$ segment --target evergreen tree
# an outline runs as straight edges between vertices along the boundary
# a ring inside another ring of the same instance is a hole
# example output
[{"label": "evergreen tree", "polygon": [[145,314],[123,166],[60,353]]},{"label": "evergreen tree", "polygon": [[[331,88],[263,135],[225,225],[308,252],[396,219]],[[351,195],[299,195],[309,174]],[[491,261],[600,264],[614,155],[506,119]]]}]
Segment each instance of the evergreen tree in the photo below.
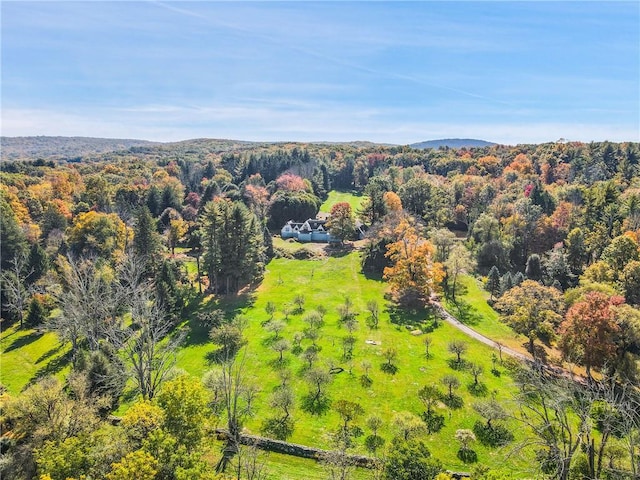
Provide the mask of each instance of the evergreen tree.
[{"label": "evergreen tree", "polygon": [[516,286],[521,284],[525,279],[525,278],[522,272],[518,272],[512,277],[513,279],[513,286]]},{"label": "evergreen tree", "polygon": [[498,268],[494,265],[490,270],[488,274],[486,286],[491,295],[491,301],[493,298],[500,290],[500,274]]},{"label": "evergreen tree", "polygon": [[579,228],[574,228],[568,235],[565,241],[568,262],[571,269],[574,274],[581,274],[584,268],[585,263],[588,261],[588,254],[583,231]]},{"label": "evergreen tree", "polygon": [[48,259],[45,250],[38,244],[36,243],[31,246],[28,257],[27,270],[29,273],[24,281],[30,285],[34,283],[44,275],[49,267]]},{"label": "evergreen tree", "polygon": [[154,258],[160,247],[160,239],[157,230],[156,222],[153,218],[149,208],[144,206],[137,211],[134,229],[133,250],[136,255],[140,257],[145,258],[147,262],[153,262]]},{"label": "evergreen tree", "polygon": [[149,188],[146,204],[150,212],[153,217],[157,217],[164,209],[162,207],[162,195],[160,191],[157,186],[154,185]]},{"label": "evergreen tree", "polygon": [[501,293],[504,293],[513,288],[514,284],[512,273],[508,271],[501,277],[500,284],[500,289]]},{"label": "evergreen tree", "polygon": [[389,182],[381,177],[373,177],[367,185],[365,189],[365,194],[367,195],[367,199],[363,204],[361,209],[358,213],[368,225],[372,225],[381,219],[387,212],[384,200],[384,194],[390,190]]},{"label": "evergreen tree", "polygon": [[17,221],[16,217],[9,204],[6,200],[3,194],[0,194],[0,261],[0,270],[4,270],[10,268],[11,262],[28,248],[26,238]]},{"label": "evergreen tree", "polygon": [[184,305],[184,300],[178,284],[179,270],[177,265],[173,262],[169,260],[164,260],[161,264],[158,271],[155,284],[156,288],[156,295],[157,301],[163,308],[168,318],[174,322],[179,321]]},{"label": "evergreen tree", "polygon": [[262,273],[264,269],[264,246],[262,230],[254,215],[240,202],[233,203],[226,199],[218,199],[206,205],[204,213],[202,231],[204,251],[204,267],[209,276],[210,290],[215,292],[230,293],[235,293],[244,285],[257,279]]},{"label": "evergreen tree", "polygon": [[532,280],[539,281],[542,279],[542,271],[541,260],[538,254],[533,254],[528,257],[526,265],[525,273],[527,278]]},{"label": "evergreen tree", "polygon": [[47,316],[46,310],[40,301],[36,298],[32,297],[29,307],[29,312],[26,321],[27,325],[34,327],[42,324],[45,320]]},{"label": "evergreen tree", "polygon": [[182,202],[178,194],[174,188],[170,185],[166,185],[162,190],[161,199],[161,212],[168,208],[172,208],[178,211],[182,210]]}]

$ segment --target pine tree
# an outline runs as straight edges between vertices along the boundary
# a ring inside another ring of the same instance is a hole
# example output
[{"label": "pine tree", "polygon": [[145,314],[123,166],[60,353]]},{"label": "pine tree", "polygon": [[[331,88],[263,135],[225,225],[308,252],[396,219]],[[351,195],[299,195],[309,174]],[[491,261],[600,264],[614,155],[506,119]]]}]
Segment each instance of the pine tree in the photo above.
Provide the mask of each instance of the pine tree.
[{"label": "pine tree", "polygon": [[47,314],[46,310],[40,301],[36,298],[32,297],[29,307],[29,312],[26,321],[27,325],[34,327],[41,324],[45,321]]},{"label": "pine tree", "polygon": [[177,265],[173,262],[165,259],[160,266],[156,279],[156,293],[157,301],[163,308],[168,318],[175,322],[179,320],[184,306],[184,300],[177,281]]},{"label": "pine tree", "polygon": [[500,284],[500,290],[503,294],[512,288],[513,288],[514,284],[512,273],[508,271],[501,277]]},{"label": "pine tree", "polygon": [[491,301],[493,298],[500,290],[500,274],[498,268],[494,265],[490,270],[488,274],[486,288],[490,292],[491,297]]},{"label": "pine tree", "polygon": [[532,280],[539,281],[542,279],[542,268],[541,263],[540,256],[536,254],[533,254],[528,257],[526,265],[525,273],[527,278]]},{"label": "pine tree", "polygon": [[259,278],[264,269],[264,245],[262,229],[256,218],[242,202],[233,203],[226,199],[217,199],[208,203],[204,211],[202,231],[202,239],[205,252],[204,257],[204,267],[209,276],[210,290],[215,292],[230,293],[235,293],[244,285]]},{"label": "pine tree", "polygon": [[134,229],[133,249],[135,254],[140,257],[145,258],[148,264],[152,264],[155,256],[159,249],[160,245],[160,240],[157,231],[156,221],[154,220],[148,207],[144,206],[137,211]]},{"label": "pine tree", "polygon": [[27,270],[29,273],[24,281],[30,285],[34,283],[45,274],[48,269],[49,265],[48,259],[45,251],[37,242],[31,246],[28,257]]}]

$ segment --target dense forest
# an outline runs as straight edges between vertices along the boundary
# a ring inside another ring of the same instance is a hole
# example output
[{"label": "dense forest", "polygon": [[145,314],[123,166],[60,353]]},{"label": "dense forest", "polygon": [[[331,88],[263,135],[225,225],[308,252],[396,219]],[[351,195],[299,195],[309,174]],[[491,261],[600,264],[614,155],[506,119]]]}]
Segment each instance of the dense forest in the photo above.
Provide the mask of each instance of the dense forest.
[{"label": "dense forest", "polygon": [[[357,210],[342,202],[333,206],[328,225],[340,242],[333,247],[339,252],[354,248],[356,218],[367,227],[367,239],[356,241],[363,274],[384,282],[388,302],[403,316],[428,311],[439,298],[454,314],[461,315],[467,275],[480,279],[502,321],[523,338],[531,362],[510,367],[520,394],[518,407],[510,409],[528,432],[538,475],[557,479],[636,478],[640,475],[640,169],[640,144],[563,142],[532,145],[426,149],[368,144],[263,144],[202,139],[169,144],[139,143],[91,148],[75,142],[68,152],[40,155],[26,149],[2,153],[0,203],[2,327],[55,333],[61,344],[69,345],[67,378],[44,375],[17,390],[2,386],[0,475],[7,478],[106,478],[110,479],[267,478],[251,466],[251,454],[240,455],[240,439],[254,392],[244,386],[242,354],[249,317],[202,306],[213,299],[236,298],[259,286],[272,259],[292,255],[275,239],[285,222],[313,219],[331,191],[347,191],[364,199]],[[454,400],[455,378],[440,388],[426,386],[418,395],[426,410],[419,421],[426,433],[414,436],[408,419],[377,462],[371,478],[449,478],[422,440],[446,420],[434,407]],[[265,327],[275,339],[271,346],[280,356],[311,340],[304,353],[312,408],[321,408],[328,375],[316,366],[316,338],[324,320],[322,310],[302,317],[309,327],[298,339],[280,341],[281,321],[274,319],[276,305],[267,305]],[[217,377],[175,375],[175,351],[188,340],[194,317],[216,349]],[[344,400],[330,406],[341,416],[327,478],[349,478],[348,456],[360,434],[354,425],[363,412],[359,404]],[[486,423],[472,429],[458,429],[461,459],[471,458],[471,441],[483,436],[502,446],[510,435],[498,427],[507,414],[497,401],[486,400],[475,408]],[[272,400],[272,410],[285,412],[261,432],[268,437],[287,439],[292,392],[284,386]],[[213,462],[205,448],[207,415],[222,418],[226,431],[223,454]],[[340,314],[345,359],[353,353],[353,314],[346,299]],[[366,304],[369,330],[378,328],[378,305]],[[511,478],[477,466],[473,478]],[[389,370],[404,352],[384,350]],[[283,314],[287,317],[304,312],[304,297]],[[582,375],[576,382],[557,372],[572,367]],[[461,367],[466,347],[449,345]],[[375,421],[367,445],[377,445]],[[127,410],[115,420],[114,413],[126,403]],[[195,268],[185,268],[185,257]]]}]

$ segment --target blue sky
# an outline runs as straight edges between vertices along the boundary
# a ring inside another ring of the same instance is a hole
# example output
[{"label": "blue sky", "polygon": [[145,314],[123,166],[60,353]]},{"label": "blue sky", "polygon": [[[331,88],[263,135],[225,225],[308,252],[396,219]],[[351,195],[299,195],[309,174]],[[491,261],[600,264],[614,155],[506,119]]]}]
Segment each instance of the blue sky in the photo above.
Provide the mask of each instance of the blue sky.
[{"label": "blue sky", "polygon": [[471,137],[509,144],[554,141],[560,138],[583,141],[640,141],[640,2],[268,2],[50,2],[2,1],[2,136],[52,135],[130,138],[167,141],[204,137],[267,141],[344,141],[359,140],[403,144],[436,138]]}]

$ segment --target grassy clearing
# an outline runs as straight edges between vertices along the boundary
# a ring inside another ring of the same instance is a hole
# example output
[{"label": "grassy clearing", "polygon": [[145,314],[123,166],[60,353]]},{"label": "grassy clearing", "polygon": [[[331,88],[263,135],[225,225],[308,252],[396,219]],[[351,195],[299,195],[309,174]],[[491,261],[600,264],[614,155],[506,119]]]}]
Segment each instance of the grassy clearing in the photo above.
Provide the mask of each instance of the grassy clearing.
[{"label": "grassy clearing", "polygon": [[330,212],[332,206],[337,203],[342,202],[346,202],[350,204],[353,212],[357,212],[361,207],[362,204],[367,197],[357,192],[350,192],[333,190],[329,192],[327,200],[321,205],[320,210],[322,212]]},{"label": "grassy clearing", "polygon": [[[529,354],[527,347],[528,341],[525,336],[517,334],[507,325],[500,320],[499,315],[488,303],[490,295],[483,287],[479,279],[465,274],[461,280],[466,290],[464,294],[460,296],[459,305],[455,305],[451,302],[446,302],[446,309],[463,322],[480,333],[513,349],[522,353]],[[562,365],[560,351],[554,346],[543,345],[537,340],[537,348],[543,348],[547,356],[547,362]],[[564,365],[566,369],[570,367],[578,375],[587,375],[583,367],[572,365]]]},{"label": "grassy clearing", "polygon": [[[419,415],[424,409],[416,393],[423,385],[436,384],[444,391],[439,382],[444,375],[453,374],[459,378],[461,386],[456,392],[463,400],[463,408],[451,410],[440,404],[437,411],[445,416],[445,426],[439,433],[424,437],[434,456],[442,460],[447,469],[471,470],[457,458],[458,443],[453,439],[457,428],[471,428],[480,417],[471,406],[478,398],[470,394],[468,387],[474,379],[468,370],[454,371],[449,364],[453,357],[446,347],[454,339],[465,340],[469,348],[463,359],[482,365],[485,371],[479,380],[486,385],[486,395],[508,402],[515,389],[507,372],[499,366],[500,376],[492,375],[491,349],[468,338],[442,321],[434,328],[433,319],[426,310],[408,313],[396,311],[384,298],[386,284],[376,279],[368,278],[361,273],[358,252],[351,252],[340,256],[309,260],[275,259],[268,265],[264,280],[257,290],[225,299],[204,298],[200,309],[222,308],[229,318],[242,311],[250,320],[245,335],[249,341],[247,348],[247,372],[260,387],[255,416],[246,423],[247,430],[260,433],[263,422],[273,414],[269,401],[270,394],[279,383],[278,369],[286,368],[292,371],[291,383],[296,393],[296,404],[293,413],[295,426],[291,441],[331,449],[330,435],[339,426],[339,416],[330,409],[320,414],[307,413],[302,408],[302,399],[309,389],[303,378],[306,364],[302,356],[285,352],[283,366],[277,363],[278,354],[272,350],[273,335],[262,326],[269,318],[264,307],[269,300],[278,307],[276,319],[284,319],[283,308],[292,304],[295,296],[301,293],[305,298],[305,313],[321,305],[328,310],[318,343],[322,348],[317,364],[327,369],[332,366],[344,368],[343,372],[332,376],[333,380],[327,391],[331,402],[343,399],[359,402],[367,413],[357,422],[364,430],[364,436],[357,439],[354,452],[365,453],[364,440],[369,433],[363,420],[371,414],[378,414],[385,423],[379,433],[388,443],[394,435],[392,420],[396,413],[406,411]],[[63,375],[70,368],[62,361],[69,348],[60,347],[54,333],[40,334],[33,331],[11,328],[3,332],[0,342],[2,353],[2,382],[15,394],[35,378],[47,372]],[[178,367],[197,377],[217,366],[209,360],[214,349],[208,338],[208,331],[198,323],[195,311],[188,314],[189,335],[184,345],[178,352]],[[271,453],[267,459],[274,478],[323,478],[327,475],[316,462]],[[480,463],[507,471],[514,478],[522,477],[531,460],[527,453],[508,459],[508,448],[503,450],[488,449],[477,443],[473,445]],[[351,300],[359,322],[353,359],[343,359],[342,339],[348,332],[338,324],[338,308],[348,296]],[[290,340],[305,327],[302,314],[290,314],[281,336]],[[373,299],[380,305],[380,328],[374,331],[366,327],[366,304]],[[396,348],[398,356],[394,363],[398,370],[394,375],[382,371],[383,351],[389,347]],[[424,336],[411,336],[408,327],[431,331],[430,359],[425,356]],[[366,387],[360,383],[363,359],[370,362],[371,385]],[[523,439],[516,425],[510,425],[517,441]],[[470,290],[466,297],[478,297],[480,290]],[[486,323],[497,322],[497,316],[487,317]],[[367,478],[368,472],[360,471],[358,477]],[[301,344],[305,349],[311,342],[305,339]],[[367,344],[366,340],[376,341],[377,345]]]},{"label": "grassy clearing", "polygon": [[475,277],[466,275],[461,278],[461,282],[464,287],[464,293],[458,297],[458,306],[449,301],[445,302],[446,309],[461,321],[482,334],[515,350],[527,353],[526,348],[522,346],[527,340],[524,336],[517,334],[507,325],[500,320],[499,315],[488,303],[490,295]]},{"label": "grassy clearing", "polygon": [[[328,396],[333,401],[344,399],[359,402],[367,413],[359,422],[366,435],[357,439],[355,451],[365,454],[364,439],[368,433],[363,419],[372,414],[378,414],[386,423],[379,433],[389,442],[393,435],[392,419],[397,412],[407,411],[419,415],[424,409],[417,397],[418,389],[427,384],[439,384],[444,375],[452,374],[458,377],[461,385],[456,393],[463,399],[463,407],[452,411],[440,404],[439,410],[445,417],[445,427],[438,433],[425,438],[435,457],[442,459],[447,468],[463,470],[471,468],[457,459],[456,454],[459,447],[454,439],[456,428],[471,428],[480,417],[471,407],[478,398],[470,395],[468,387],[474,380],[469,370],[455,371],[448,365],[453,357],[447,350],[448,343],[455,339],[467,341],[469,349],[463,358],[483,366],[485,372],[480,378],[486,389],[486,399],[493,395],[500,400],[509,400],[515,388],[503,368],[499,377],[492,374],[491,349],[469,339],[457,330],[441,322],[431,334],[430,359],[425,357],[424,336],[412,336],[405,324],[426,329],[431,327],[432,321],[427,312],[416,312],[412,315],[397,314],[384,299],[385,283],[361,275],[358,253],[351,253],[338,258],[334,257],[317,260],[299,260],[277,259],[270,262],[264,281],[252,297],[239,300],[232,305],[216,305],[242,311],[251,319],[245,334],[249,341],[247,349],[247,370],[262,390],[256,402],[256,414],[247,424],[248,431],[259,432],[265,419],[272,415],[268,397],[279,383],[278,369],[286,368],[292,371],[291,384],[296,393],[295,426],[291,441],[331,449],[330,435],[339,425],[339,416],[330,409],[320,414],[306,413],[302,408],[302,398],[309,389],[303,378],[306,367],[301,355],[285,353],[283,366],[277,362],[278,354],[271,349],[273,335],[262,326],[270,319],[264,308],[268,300],[274,302],[279,309],[274,318],[284,320],[283,307],[292,303],[297,293],[305,296],[305,313],[322,304],[327,310],[322,335],[318,343],[322,348],[318,362],[323,368],[340,367],[345,371],[333,376],[333,382],[328,388]],[[179,366],[196,375],[216,366],[206,362],[207,353],[212,351],[204,332],[194,333],[191,344],[180,352]],[[338,324],[337,308],[347,296],[352,300],[359,322],[353,360],[343,359],[342,339],[348,332]],[[490,450],[477,443],[474,447],[481,463],[505,469],[517,477],[528,463],[525,455],[515,460],[506,458],[506,451]],[[365,326],[366,306],[368,300],[376,300],[380,306],[380,328],[372,331]],[[292,340],[294,333],[304,330],[303,314],[290,315],[281,337]],[[398,350],[397,372],[393,375],[380,370],[385,361],[383,353],[389,346]],[[365,388],[360,382],[363,360],[369,361],[372,366],[369,374],[373,384]],[[520,441],[516,425],[510,427]],[[310,340],[303,340],[302,347],[310,345]],[[366,340],[374,340],[378,345],[366,344]]]},{"label": "grassy clearing", "polygon": [[70,371],[69,362],[70,345],[60,345],[57,336],[53,333],[43,333],[33,329],[20,329],[18,325],[12,325],[4,330],[0,337],[0,361],[1,383],[13,394],[18,394],[28,385],[40,378],[49,375],[54,374],[61,379]]}]

